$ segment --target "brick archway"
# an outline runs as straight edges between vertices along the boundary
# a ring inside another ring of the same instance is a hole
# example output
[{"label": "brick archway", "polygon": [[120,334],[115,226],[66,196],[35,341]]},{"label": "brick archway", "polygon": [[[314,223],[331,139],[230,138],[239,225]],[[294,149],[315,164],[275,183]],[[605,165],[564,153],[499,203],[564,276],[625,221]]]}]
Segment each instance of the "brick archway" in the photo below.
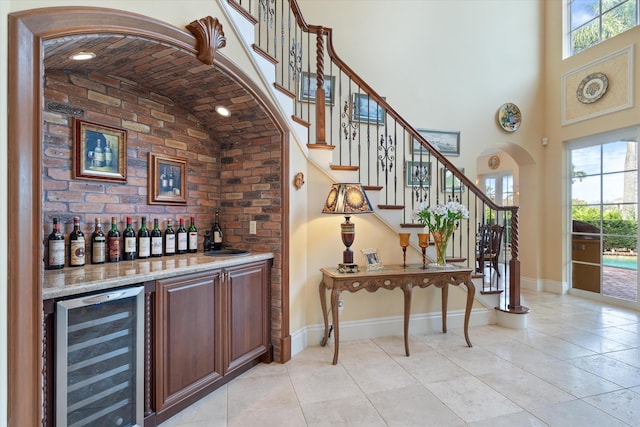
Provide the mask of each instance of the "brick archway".
[{"label": "brick archway", "polygon": [[[41,425],[42,408],[34,405],[34,398],[42,400],[41,378],[42,364],[42,223],[41,177],[42,169],[42,84],[44,73],[43,42],[56,38],[96,33],[125,34],[149,39],[196,54],[195,40],[191,33],[144,16],[110,9],[65,7],[25,11],[9,15],[9,22],[8,159],[9,168],[8,185],[9,223],[22,225],[7,232],[10,252],[8,270],[8,404],[8,425],[32,426]],[[285,266],[288,255],[288,212],[289,208],[287,188],[288,166],[288,134],[284,119],[273,112],[277,110],[248,77],[229,60],[217,54],[214,66],[223,70],[260,104],[281,135],[282,232],[281,245],[275,265],[280,269],[276,274],[278,287],[274,293],[274,322],[277,326],[274,346],[278,349],[277,360],[284,362],[290,358],[288,270]]]}]

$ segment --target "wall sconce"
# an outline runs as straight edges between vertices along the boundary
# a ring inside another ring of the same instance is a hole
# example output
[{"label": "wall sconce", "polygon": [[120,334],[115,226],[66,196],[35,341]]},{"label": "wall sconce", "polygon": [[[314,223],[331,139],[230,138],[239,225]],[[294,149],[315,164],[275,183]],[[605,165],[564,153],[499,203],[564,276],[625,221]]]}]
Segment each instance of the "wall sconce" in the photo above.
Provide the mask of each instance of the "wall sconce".
[{"label": "wall sconce", "polygon": [[338,183],[332,185],[329,193],[323,208],[322,213],[333,214],[343,214],[345,217],[345,222],[341,224],[341,238],[346,248],[343,252],[343,262],[338,265],[338,271],[342,273],[353,273],[358,272],[358,267],[353,258],[353,252],[350,248],[355,238],[355,225],[350,222],[350,216],[354,214],[372,213],[373,210],[363,187],[360,183]]}]

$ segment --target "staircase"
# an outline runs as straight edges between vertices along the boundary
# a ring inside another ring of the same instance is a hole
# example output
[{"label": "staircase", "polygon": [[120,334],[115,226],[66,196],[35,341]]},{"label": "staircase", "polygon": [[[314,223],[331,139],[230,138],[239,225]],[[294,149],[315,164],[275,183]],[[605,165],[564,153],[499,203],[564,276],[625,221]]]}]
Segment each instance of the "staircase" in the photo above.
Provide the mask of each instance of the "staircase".
[{"label": "staircase", "polygon": [[[518,207],[498,205],[488,197],[429,141],[399,114],[368,84],[337,55],[332,45],[332,28],[306,24],[296,0],[218,0],[261,72],[265,82],[282,109],[297,140],[304,144],[309,161],[327,172],[337,182],[362,182],[380,219],[398,232],[423,229],[412,217],[412,211],[423,205],[431,206],[452,200],[459,201],[469,209],[470,217],[456,229],[447,250],[447,260],[476,267],[476,246],[478,225],[493,223],[505,225],[505,237],[501,257],[502,281],[492,280],[495,271],[479,268],[476,280],[481,281],[479,301],[506,313],[527,314],[528,309],[520,304],[520,263],[518,257]],[[435,259],[435,250],[429,249],[428,256]]]}]

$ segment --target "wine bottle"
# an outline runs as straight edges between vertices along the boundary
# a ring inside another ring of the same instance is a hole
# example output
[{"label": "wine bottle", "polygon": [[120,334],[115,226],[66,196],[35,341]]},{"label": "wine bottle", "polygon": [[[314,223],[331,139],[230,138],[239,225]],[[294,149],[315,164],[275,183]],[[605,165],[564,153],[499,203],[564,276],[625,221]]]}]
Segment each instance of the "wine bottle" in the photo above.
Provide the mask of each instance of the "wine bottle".
[{"label": "wine bottle", "polygon": [[126,217],[126,227],[123,233],[124,241],[124,249],[123,260],[135,260],[137,251],[136,250],[136,236],[135,232],[132,227],[132,221],[131,217]]},{"label": "wine bottle", "polygon": [[169,167],[168,182],[168,187],[169,191],[173,191],[174,186],[174,182],[173,167]]},{"label": "wine bottle", "polygon": [[166,171],[166,167],[164,168],[162,168],[162,173],[160,176],[161,187],[161,191],[164,192],[169,190],[168,185],[168,181]]},{"label": "wine bottle", "polygon": [[110,142],[108,141],[107,140],[107,144],[104,150],[105,164],[106,167],[111,167],[112,165],[113,158],[113,154],[112,150],[110,146]]},{"label": "wine bottle", "polygon": [[49,253],[48,262],[48,269],[63,269],[65,262],[65,241],[64,236],[61,232],[58,217],[53,217],[53,229],[48,238],[48,249]]},{"label": "wine bottle", "polygon": [[172,219],[167,219],[167,226],[164,234],[165,252],[164,250],[165,255],[170,256],[174,255],[176,252],[176,237],[175,232],[172,227]]},{"label": "wine bottle", "polygon": [[95,148],[94,152],[95,157],[94,159],[96,168],[97,167],[104,167],[105,161],[105,155],[103,147],[101,146],[102,142],[103,141],[99,138],[98,138],[96,147]]},{"label": "wine bottle", "polygon": [[76,215],[73,220],[74,222],[74,228],[69,237],[70,242],[70,267],[79,267],[85,265],[85,244],[84,233],[80,229],[80,218]]},{"label": "wine bottle", "polygon": [[179,227],[177,231],[177,254],[183,254],[187,253],[188,245],[188,235],[187,231],[184,226],[184,219],[180,217],[179,223]]},{"label": "wine bottle", "polygon": [[108,256],[107,258],[109,262],[119,262],[121,259],[121,236],[119,231],[117,227],[116,217],[112,217],[111,220],[112,221],[111,228],[108,233]]},{"label": "wine bottle", "polygon": [[102,264],[105,262],[106,254],[106,240],[105,235],[102,229],[101,218],[95,218],[95,229],[91,236],[91,264]]},{"label": "wine bottle", "polygon": [[196,253],[197,251],[198,235],[197,229],[194,222],[194,217],[190,217],[190,225],[188,231],[188,252],[191,253]]},{"label": "wine bottle", "polygon": [[158,219],[154,217],[154,226],[150,234],[151,238],[151,257],[161,257],[163,253],[163,245],[162,234],[158,226]]},{"label": "wine bottle", "polygon": [[137,239],[138,249],[138,258],[142,259],[149,258],[151,250],[151,242],[150,235],[149,231],[146,226],[146,217],[141,217],[141,226],[138,231]]},{"label": "wine bottle", "polygon": [[215,220],[213,226],[213,250],[221,250],[223,241],[223,233],[220,225],[219,218],[219,209],[216,209],[215,216]]}]

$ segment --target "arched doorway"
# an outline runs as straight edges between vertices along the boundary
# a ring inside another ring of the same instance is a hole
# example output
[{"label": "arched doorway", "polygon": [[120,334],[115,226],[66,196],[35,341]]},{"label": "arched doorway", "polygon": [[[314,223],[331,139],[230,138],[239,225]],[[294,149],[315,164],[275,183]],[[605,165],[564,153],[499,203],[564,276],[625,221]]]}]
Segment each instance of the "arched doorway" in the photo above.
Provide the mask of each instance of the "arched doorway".
[{"label": "arched doorway", "polygon": [[[526,216],[539,217],[540,203],[533,197],[536,193],[528,190],[537,184],[530,178],[536,176],[536,163],[531,154],[519,144],[508,142],[489,147],[482,151],[476,159],[476,183],[497,204],[503,206],[515,205],[520,207],[520,223],[532,224]],[[539,272],[534,269],[539,268],[536,261],[539,257],[538,236],[534,227],[526,226],[519,229],[519,240],[533,243],[525,246],[519,244],[519,258],[523,263],[524,275],[529,273],[531,278],[537,277]],[[503,253],[500,260],[505,269],[509,267],[511,230],[510,213],[503,213],[499,218],[490,218],[490,221],[505,226],[502,238]],[[526,282],[526,277],[521,279]]]}]

